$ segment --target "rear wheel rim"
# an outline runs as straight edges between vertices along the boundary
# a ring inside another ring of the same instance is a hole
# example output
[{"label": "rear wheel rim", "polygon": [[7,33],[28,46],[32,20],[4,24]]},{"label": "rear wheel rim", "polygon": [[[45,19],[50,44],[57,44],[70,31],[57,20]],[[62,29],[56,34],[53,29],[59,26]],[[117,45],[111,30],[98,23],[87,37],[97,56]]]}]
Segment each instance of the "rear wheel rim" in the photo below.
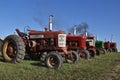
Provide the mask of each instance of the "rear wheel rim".
[{"label": "rear wheel rim", "polygon": [[80,57],[83,59],[87,58],[86,57],[85,53],[80,53]]},{"label": "rear wheel rim", "polygon": [[51,56],[48,58],[48,62],[49,66],[53,68],[57,66],[58,64],[58,60],[55,56]]},{"label": "rear wheel rim", "polygon": [[12,40],[7,40],[4,45],[3,48],[3,54],[5,58],[9,61],[12,61],[16,55],[16,50],[17,52],[16,47],[16,46]]}]

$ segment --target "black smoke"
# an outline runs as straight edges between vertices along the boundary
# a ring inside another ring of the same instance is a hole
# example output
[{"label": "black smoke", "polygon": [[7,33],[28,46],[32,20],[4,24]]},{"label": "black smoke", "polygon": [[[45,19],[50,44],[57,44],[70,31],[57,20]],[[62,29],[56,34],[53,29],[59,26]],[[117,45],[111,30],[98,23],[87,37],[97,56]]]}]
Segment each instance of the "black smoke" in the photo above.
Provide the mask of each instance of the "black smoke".
[{"label": "black smoke", "polygon": [[[82,23],[77,25],[75,25],[68,30],[71,32],[73,32],[75,26],[77,30],[76,29],[77,35],[89,36],[91,35],[89,31],[88,31],[89,29],[89,25],[85,22]],[[87,35],[86,34],[87,32]]]}]

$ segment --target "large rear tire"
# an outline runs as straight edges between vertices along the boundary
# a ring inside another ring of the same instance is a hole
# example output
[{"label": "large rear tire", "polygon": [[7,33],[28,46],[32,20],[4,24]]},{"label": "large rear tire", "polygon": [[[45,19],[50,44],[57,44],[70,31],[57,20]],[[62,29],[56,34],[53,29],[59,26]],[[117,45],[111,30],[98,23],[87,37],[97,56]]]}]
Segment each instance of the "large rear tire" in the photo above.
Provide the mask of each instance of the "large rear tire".
[{"label": "large rear tire", "polygon": [[4,60],[8,62],[18,63],[22,61],[24,59],[25,53],[25,46],[23,41],[19,36],[15,35],[10,35],[6,37],[3,44],[2,53]]},{"label": "large rear tire", "polygon": [[92,48],[88,49],[90,57],[91,58],[96,56],[96,51],[95,53],[94,49],[90,49]]},{"label": "large rear tire", "polygon": [[78,53],[81,59],[89,59],[90,56],[88,51],[86,50],[80,50],[79,53]]},{"label": "large rear tire", "polygon": [[80,58],[77,52],[76,51],[72,51],[72,53],[68,55],[65,56],[67,57],[65,57],[67,62],[70,63],[77,63],[80,59]]},{"label": "large rear tire", "polygon": [[61,55],[57,54],[59,53],[53,52],[49,52],[51,53],[48,53],[45,59],[45,63],[48,68],[56,69],[61,67],[63,63],[63,61]]}]

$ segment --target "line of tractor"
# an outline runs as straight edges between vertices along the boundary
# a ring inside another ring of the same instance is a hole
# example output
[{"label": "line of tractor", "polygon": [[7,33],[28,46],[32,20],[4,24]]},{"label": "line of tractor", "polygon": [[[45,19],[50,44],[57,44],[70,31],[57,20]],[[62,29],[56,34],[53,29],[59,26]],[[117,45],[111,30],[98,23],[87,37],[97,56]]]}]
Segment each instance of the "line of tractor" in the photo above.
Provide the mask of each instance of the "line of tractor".
[{"label": "line of tractor", "polygon": [[76,27],[74,27],[74,31],[73,35],[72,33],[65,34],[67,33],[64,31],[53,31],[52,28],[52,20],[53,16],[50,16],[49,21],[49,29],[45,27],[45,31],[43,31],[33,30],[28,27],[25,28],[25,32],[22,32],[18,29],[16,29],[17,35],[16,34],[8,35],[4,40],[0,39],[0,50],[2,54],[4,61],[14,63],[19,63],[24,59],[26,55],[29,55],[30,58],[34,60],[40,60],[40,62],[45,63],[45,65],[49,68],[56,69],[61,67],[64,62],[71,63],[76,63],[80,60],[83,59],[87,59],[92,58],[96,56],[113,52],[117,52],[117,44],[114,42],[109,42],[100,41],[96,40],[94,36],[86,36],[76,35]]}]

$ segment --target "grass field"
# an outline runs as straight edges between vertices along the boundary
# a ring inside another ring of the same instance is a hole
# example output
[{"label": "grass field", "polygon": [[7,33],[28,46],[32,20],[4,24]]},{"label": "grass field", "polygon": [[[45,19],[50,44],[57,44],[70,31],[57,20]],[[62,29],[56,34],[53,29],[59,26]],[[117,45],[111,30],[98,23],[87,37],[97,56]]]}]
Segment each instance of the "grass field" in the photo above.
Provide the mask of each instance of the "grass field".
[{"label": "grass field", "polygon": [[0,66],[0,80],[120,80],[120,53],[113,53],[109,54],[97,56],[94,58],[87,60],[82,60],[80,61],[76,64],[71,64],[65,63],[61,68],[56,70],[52,69],[49,69],[44,66],[44,64],[40,64],[40,62],[38,61],[33,61],[25,60],[21,63],[17,64],[6,63],[2,61],[2,58],[0,58],[1,59]]}]

